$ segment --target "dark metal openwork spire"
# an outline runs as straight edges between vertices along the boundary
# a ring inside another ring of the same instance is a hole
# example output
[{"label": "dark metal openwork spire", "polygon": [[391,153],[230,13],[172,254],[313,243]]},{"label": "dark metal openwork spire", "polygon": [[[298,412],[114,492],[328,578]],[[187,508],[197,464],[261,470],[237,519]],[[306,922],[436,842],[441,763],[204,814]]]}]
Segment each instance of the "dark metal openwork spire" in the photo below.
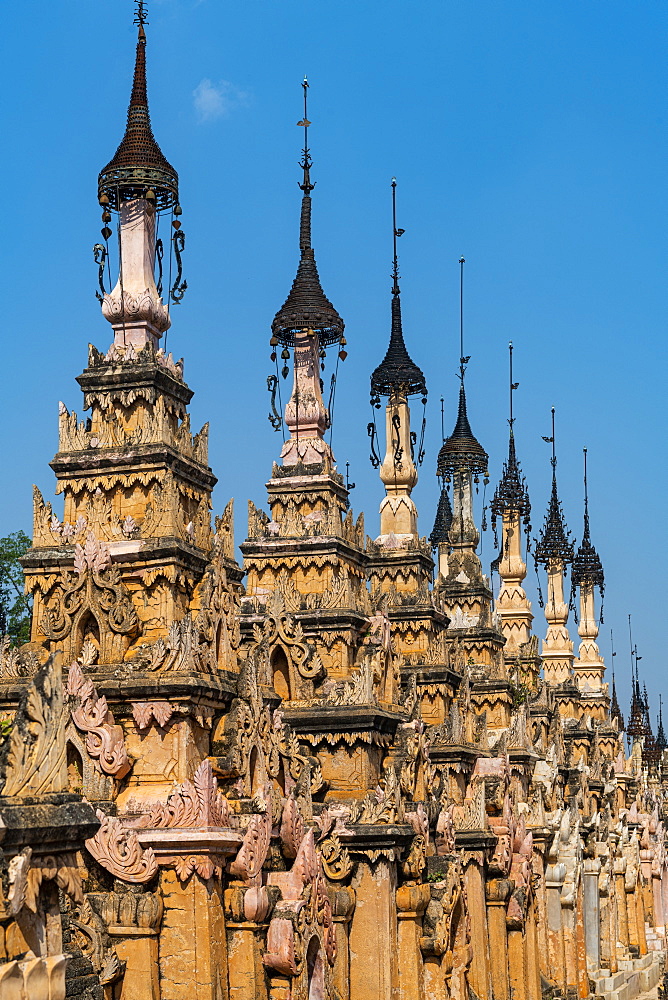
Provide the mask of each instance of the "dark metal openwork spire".
[{"label": "dark metal openwork spire", "polygon": [[611,651],[612,673],[612,694],[610,708],[610,718],[617,721],[619,732],[623,731],[625,727],[623,715],[621,711],[616,690],[615,675],[615,661],[616,653],[614,649],[614,639],[613,632],[611,629]]},{"label": "dark metal openwork spire", "polygon": [[526,529],[530,531],[530,522],[531,505],[525,479],[516,456],[514,433],[513,394],[520,384],[513,382],[513,344],[509,343],[509,444],[508,458],[503,467],[503,472],[490,506],[492,525],[495,529],[496,518],[510,513],[523,519]]},{"label": "dark metal openwork spire", "polygon": [[646,722],[646,706],[640,686],[638,664],[641,658],[638,654],[637,649],[633,642],[632,633],[631,614],[628,617],[632,675],[631,681],[632,691],[631,705],[628,724],[626,730],[628,742],[631,747],[636,739],[648,737],[648,728]]},{"label": "dark metal openwork spire", "polygon": [[647,685],[643,684],[643,694],[642,698],[643,702],[645,733],[643,744],[642,758],[644,764],[651,768],[656,768],[660,762],[661,756],[661,751],[653,734],[651,723],[649,701],[646,686]]},{"label": "dark metal openwork spire", "polygon": [[584,527],[582,541],[573,560],[572,575],[572,587],[583,586],[598,587],[602,601],[604,592],[604,574],[601,561],[590,539],[590,533],[588,503],[587,468],[587,448],[583,448],[584,460]]},{"label": "dark metal openwork spire", "polygon": [[474,436],[468,421],[465,388],[465,371],[471,356],[464,357],[463,332],[463,277],[465,260],[462,256],[459,261],[460,267],[460,360],[459,375],[460,383],[457,421],[450,437],[445,440],[439,452],[437,463],[437,474],[447,481],[456,474],[468,473],[476,477],[482,475],[486,478],[488,474],[488,456],[484,449]]},{"label": "dark metal openwork spire", "polygon": [[668,741],[665,734],[662,718],[662,696],[659,694],[659,706],[658,723],[656,741],[656,745],[661,755],[668,747]]},{"label": "dark metal openwork spire", "polygon": [[555,441],[555,411],[554,406],[551,411],[552,417],[552,437],[542,437],[548,443],[552,443],[552,483],[551,496],[543,527],[538,541],[535,548],[534,558],[537,565],[541,564],[547,568],[554,561],[561,561],[564,567],[573,563],[573,543],[566,525],[558,495],[556,472],[557,463]]},{"label": "dark metal openwork spire", "polygon": [[303,179],[299,186],[303,193],[300,222],[300,262],[289,295],[272,322],[272,336],[286,348],[294,345],[296,335],[306,330],[311,330],[318,336],[320,347],[325,347],[338,342],[343,344],[344,322],[322,289],[311,242],[311,193],[316,185],[311,182],[310,172],[312,161],[308,144],[308,128],[311,123],[307,116],[307,100],[308,82],[305,77],[303,82],[304,116],[297,124],[304,128],[304,144],[300,165],[303,171]]},{"label": "dark metal openwork spire", "polygon": [[452,524],[453,514],[449,495],[446,487],[444,484],[441,489],[434,525],[429,540],[432,547],[436,548],[439,544],[448,543],[449,539],[449,532]]},{"label": "dark metal openwork spire", "polygon": [[407,396],[420,394],[426,404],[427,389],[425,377],[422,371],[412,360],[405,345],[402,328],[397,246],[397,240],[406,230],[396,228],[396,178],[392,178],[393,245],[394,251],[392,275],[391,331],[388,349],[384,359],[371,375],[371,403],[375,406],[381,396],[390,397],[397,393]]},{"label": "dark metal openwork spire", "polygon": [[148,106],[146,76],[146,36],[144,27],[147,22],[145,0],[137,0],[135,23],[139,26],[134,75],[125,133],[112,160],[101,171],[98,181],[98,199],[113,210],[119,210],[121,202],[135,198],[144,198],[155,202],[157,210],[165,210],[178,205],[178,174],[164,156],[153,134]]}]

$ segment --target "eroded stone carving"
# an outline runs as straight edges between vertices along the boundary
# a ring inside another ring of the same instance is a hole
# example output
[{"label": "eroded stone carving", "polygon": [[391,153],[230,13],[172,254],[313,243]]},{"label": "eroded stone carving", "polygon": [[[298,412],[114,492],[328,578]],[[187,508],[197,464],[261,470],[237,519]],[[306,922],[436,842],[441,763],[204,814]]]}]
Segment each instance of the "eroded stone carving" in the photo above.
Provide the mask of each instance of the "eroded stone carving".
[{"label": "eroded stone carving", "polygon": [[67,786],[65,751],[65,731],[66,709],[64,702],[61,670],[57,662],[52,658],[38,670],[31,685],[24,694],[8,739],[2,752],[4,783],[2,792],[4,796],[24,796],[63,791]]}]

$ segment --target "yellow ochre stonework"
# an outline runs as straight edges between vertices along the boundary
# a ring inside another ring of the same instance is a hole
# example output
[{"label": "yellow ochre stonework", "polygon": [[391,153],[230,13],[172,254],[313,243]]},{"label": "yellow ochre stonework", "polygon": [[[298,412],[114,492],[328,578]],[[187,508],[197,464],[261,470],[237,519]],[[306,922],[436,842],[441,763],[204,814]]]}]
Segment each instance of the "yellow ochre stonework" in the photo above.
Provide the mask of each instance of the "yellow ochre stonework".
[{"label": "yellow ochre stonework", "polygon": [[[182,365],[159,346],[171,319],[155,280],[156,212],[175,209],[174,238],[179,241],[178,181],[150,132],[145,77],[146,37],[141,24],[127,133],[98,188],[105,226],[117,212],[122,262],[116,289],[99,297],[114,338],[103,353],[91,345],[81,385],[84,418],[60,404],[58,452],[52,462],[63,515],[35,489],[33,546],[22,560],[34,610],[31,641],[20,649],[0,649],[0,704],[11,725],[0,750],[0,1000],[531,1000],[599,996],[627,1000],[656,986],[664,957],[668,886],[664,823],[668,802],[668,765],[662,728],[656,740],[643,721],[643,700],[636,683],[630,757],[598,647],[595,593],[603,574],[593,548],[573,556],[555,488],[536,556],[546,572],[547,635],[540,651],[525,590],[528,499],[511,432],[509,457],[491,509],[500,521],[498,597],[481,568],[473,509],[475,483],[487,474],[487,457],[469,428],[463,367],[457,424],[438,457],[443,490],[431,541],[420,536],[413,490],[422,456],[411,428],[411,396],[426,394],[426,385],[403,340],[396,262],[390,350],[372,380],[374,406],[387,396],[379,533],[373,540],[350,509],[348,487],[324,438],[330,421],[322,396],[319,362],[329,348],[344,354],[343,322],[322,290],[310,241],[311,159],[305,148],[299,269],[287,301],[273,322],[271,348],[293,364],[294,384],[286,409],[287,438],[267,484],[267,511],[250,504],[241,565],[236,561],[232,503],[212,522],[206,427],[193,434]],[[576,560],[580,653],[574,657],[563,571]]]}]

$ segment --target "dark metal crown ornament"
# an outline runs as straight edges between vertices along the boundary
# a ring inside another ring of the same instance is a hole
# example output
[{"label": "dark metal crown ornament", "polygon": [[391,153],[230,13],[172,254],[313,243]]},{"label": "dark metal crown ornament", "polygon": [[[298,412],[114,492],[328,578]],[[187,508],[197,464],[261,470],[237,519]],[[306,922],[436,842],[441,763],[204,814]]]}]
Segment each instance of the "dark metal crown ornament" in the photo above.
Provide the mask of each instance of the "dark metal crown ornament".
[{"label": "dark metal crown ornament", "polygon": [[144,198],[154,202],[158,210],[166,210],[178,205],[178,174],[164,156],[154,137],[151,125],[148,104],[146,78],[146,37],[144,29],[146,14],[144,3],[139,2],[135,22],[139,25],[134,76],[125,134],[113,158],[101,171],[98,181],[98,200],[110,209],[118,211],[122,202],[135,198]]},{"label": "dark metal crown ornament", "polygon": [[536,565],[542,565],[548,568],[553,561],[559,561],[563,564],[564,568],[572,563],[574,545],[566,526],[557,490],[556,469],[557,462],[555,444],[555,411],[553,406],[552,411],[552,436],[542,438],[548,443],[552,443],[552,483],[551,496],[543,527],[534,551],[534,557]]},{"label": "dark metal crown ornament", "polygon": [[396,179],[392,178],[393,235],[394,255],[392,275],[393,280],[391,310],[391,331],[389,345],[384,359],[371,375],[371,404],[378,405],[381,396],[390,397],[399,392],[404,396],[421,395],[426,404],[427,389],[425,377],[422,371],[412,360],[405,345],[402,328],[397,246],[397,240],[405,231],[396,227]]},{"label": "dark metal crown ornament", "polygon": [[643,685],[643,702],[645,733],[645,737],[643,742],[642,757],[643,763],[650,768],[656,768],[660,762],[661,756],[661,751],[653,734],[650,718],[650,708],[646,685]]},{"label": "dark metal crown ornament", "polygon": [[514,435],[511,430],[509,445],[509,451],[508,460],[504,462],[502,476],[495,491],[490,507],[493,519],[506,513],[512,512],[522,517],[527,525],[530,516],[531,506],[525,479],[516,456]]},{"label": "dark metal crown ornament", "polygon": [[631,627],[631,615],[629,615],[629,637],[631,657],[632,677],[632,696],[628,724],[626,728],[627,739],[631,748],[635,740],[647,737],[651,731],[647,725],[647,707],[640,688],[638,664],[641,658],[638,654],[637,647],[633,642]]},{"label": "dark metal crown ornament", "polygon": [[459,377],[460,383],[457,421],[451,436],[444,441],[437,458],[437,475],[447,483],[454,475],[469,474],[477,480],[481,474],[487,483],[488,471],[488,456],[484,449],[474,436],[468,419],[465,390],[465,371],[471,356],[464,356],[463,286],[463,280],[465,260],[462,256],[459,260],[460,268],[460,358]]},{"label": "dark metal crown ornament", "polygon": [[460,384],[458,414],[456,425],[451,435],[443,444],[439,452],[437,462],[437,474],[447,481],[454,475],[467,472],[475,477],[481,475],[488,477],[488,456],[484,449],[474,436],[468,420],[464,382],[462,377]]},{"label": "dark metal crown ornament", "polygon": [[617,695],[615,681],[613,675],[612,690],[612,694],[610,710],[610,716],[613,721],[617,720],[618,728],[621,733],[625,728],[624,719],[620,707]]},{"label": "dark metal crown ornament", "polygon": [[615,672],[615,661],[616,653],[614,647],[614,636],[612,628],[610,632],[611,645],[612,693],[610,707],[610,718],[617,721],[619,732],[624,731],[625,727],[624,718],[619,703],[616,689]]},{"label": "dark metal crown ornament", "polygon": [[308,145],[308,127],[311,123],[307,117],[307,95],[308,81],[304,78],[304,118],[296,124],[304,128],[304,145],[300,165],[303,171],[303,179],[299,186],[303,193],[300,222],[300,260],[295,278],[285,303],[277,313],[272,323],[272,346],[282,345],[286,348],[294,345],[296,336],[306,330],[311,330],[317,335],[321,348],[337,343],[345,347],[344,322],[322,289],[311,242],[311,192],[315,186],[310,177],[312,162]]},{"label": "dark metal crown ornament", "polygon": [[668,741],[665,734],[662,718],[662,696],[659,694],[659,707],[658,724],[656,740],[656,745],[661,755],[668,747]]},{"label": "dark metal crown ornament", "polygon": [[647,735],[644,717],[644,713],[641,696],[634,683],[633,693],[628,724],[626,728],[627,737],[631,743],[636,739]]},{"label": "dark metal crown ornament", "polygon": [[601,561],[590,539],[590,531],[588,505],[587,476],[587,448],[583,449],[584,455],[584,527],[582,541],[573,560],[572,575],[573,586],[593,586],[598,588],[602,599],[604,591],[604,574]]},{"label": "dark metal crown ornament", "polygon": [[449,532],[452,524],[453,514],[449,494],[444,483],[441,489],[433,530],[428,538],[433,549],[440,544],[449,542]]},{"label": "dark metal crown ornament", "polygon": [[509,347],[510,402],[509,417],[509,445],[508,458],[503,467],[502,476],[497,486],[490,506],[492,526],[495,531],[497,517],[501,517],[505,514],[513,514],[523,519],[526,530],[530,532],[530,520],[531,506],[526,482],[517,459],[514,435],[513,394],[520,384],[513,382],[513,346],[510,342]]}]

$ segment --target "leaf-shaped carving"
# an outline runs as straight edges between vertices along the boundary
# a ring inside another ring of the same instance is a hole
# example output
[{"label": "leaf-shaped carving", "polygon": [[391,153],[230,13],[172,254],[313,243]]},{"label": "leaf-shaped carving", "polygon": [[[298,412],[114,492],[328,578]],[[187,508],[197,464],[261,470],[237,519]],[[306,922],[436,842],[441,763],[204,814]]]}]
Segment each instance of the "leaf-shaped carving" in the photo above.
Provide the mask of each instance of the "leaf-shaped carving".
[{"label": "leaf-shaped carving", "polygon": [[205,759],[199,766],[192,781],[186,780],[169,796],[166,804],[157,804],[141,821],[142,828],[156,829],[161,828],[192,828],[229,826],[231,822],[227,800],[218,789],[217,781],[213,775],[210,759]]},{"label": "leaf-shaped carving", "polygon": [[[259,876],[268,851],[271,834],[272,820],[271,813],[268,809],[265,814],[256,814],[252,816],[241,846],[236,858],[229,866],[230,872],[247,882],[254,880]],[[265,792],[265,798],[270,801],[271,789],[270,786]]]},{"label": "leaf-shaped carving", "polygon": [[330,880],[338,881],[346,878],[350,873],[353,867],[348,850],[343,848],[337,835],[335,833],[323,840],[319,846],[323,866],[325,873]]},{"label": "leaf-shaped carving", "polygon": [[67,786],[64,733],[65,729],[65,709],[63,696],[61,671],[58,663],[52,657],[35,675],[33,682],[24,692],[8,739],[3,747],[4,795],[25,796],[64,791]]},{"label": "leaf-shaped carving", "polygon": [[132,704],[133,717],[139,730],[146,729],[153,718],[159,726],[164,727],[174,713],[174,708],[168,701],[159,701],[157,702],[136,702]]},{"label": "leaf-shaped carving", "polygon": [[130,764],[125,746],[122,729],[115,724],[113,715],[108,709],[106,697],[99,697],[91,680],[85,677],[78,663],[73,663],[70,668],[68,677],[67,692],[76,701],[71,710],[72,720],[78,729],[86,734],[86,750],[99,770],[120,780],[130,771]]},{"label": "leaf-shaped carving", "polygon": [[133,830],[125,828],[118,818],[106,815],[99,809],[97,815],[101,825],[95,836],[86,841],[86,847],[94,858],[109,872],[122,880],[133,883],[146,883],[156,874],[158,867],[154,852],[150,847],[143,851]]}]

